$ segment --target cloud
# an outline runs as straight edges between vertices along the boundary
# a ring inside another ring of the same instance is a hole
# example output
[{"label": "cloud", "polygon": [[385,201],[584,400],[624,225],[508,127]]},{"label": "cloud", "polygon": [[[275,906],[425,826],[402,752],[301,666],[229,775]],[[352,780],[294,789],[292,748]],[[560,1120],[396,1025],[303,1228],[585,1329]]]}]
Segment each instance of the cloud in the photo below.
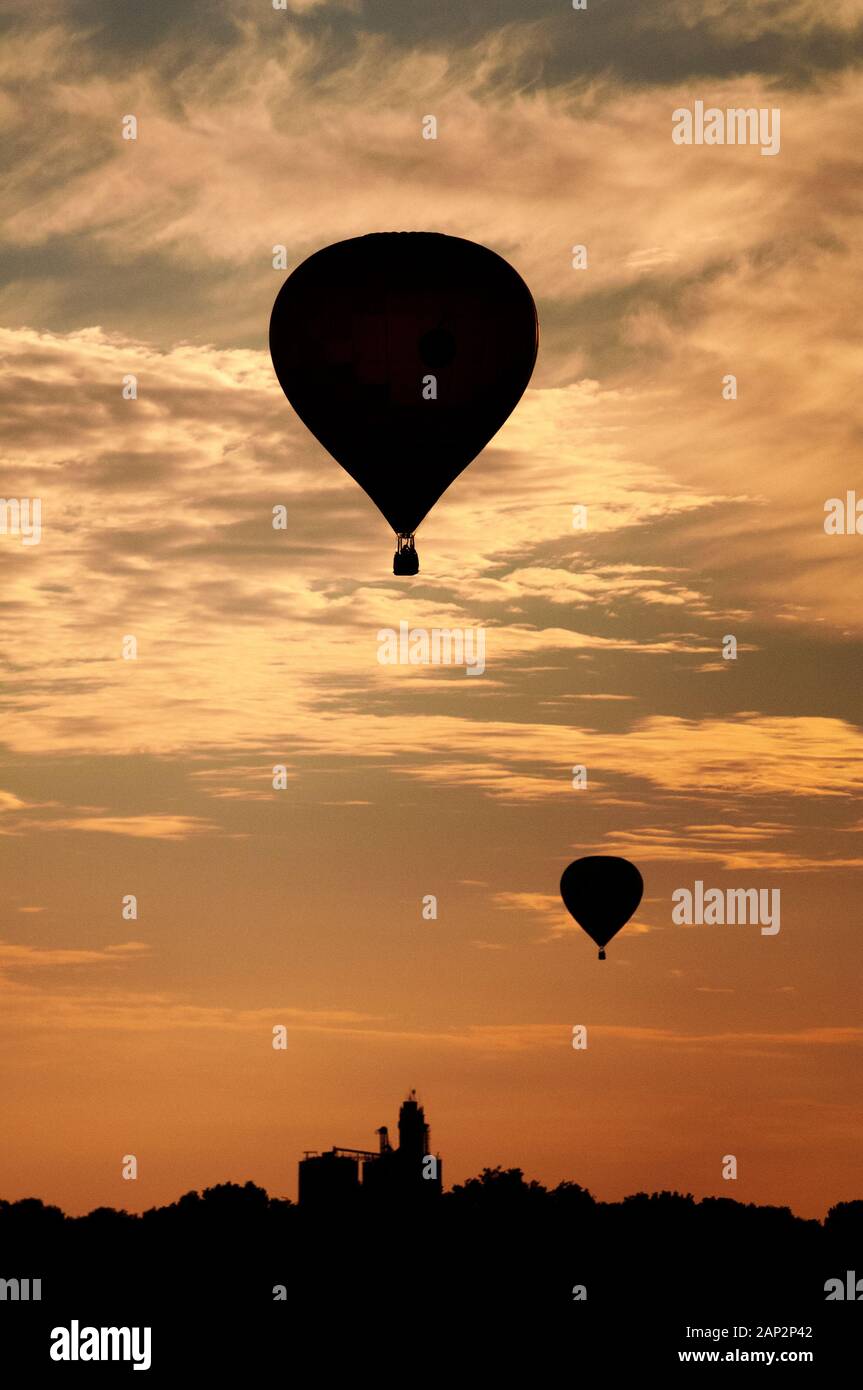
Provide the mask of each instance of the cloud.
[{"label": "cloud", "polygon": [[0,790],[0,814],[13,812],[25,809],[26,803],[12,793]]},{"label": "cloud", "polygon": [[491,897],[494,904],[504,909],[534,915],[555,928],[565,926],[567,922],[572,925],[558,894],[548,894],[536,892],[521,892],[505,891],[496,893]]},{"label": "cloud", "polygon": [[[272,1035],[273,1026],[287,1024],[290,1032],[361,1034],[366,1026],[379,1022],[372,1014],[342,1009],[306,1009],[280,1004],[253,1009],[194,1003],[174,993],[106,987],[90,991],[76,983],[73,993],[15,981],[0,976],[0,989],[3,993],[5,1019],[0,1025],[14,1030],[43,1027],[47,1012],[58,1029],[166,1034],[178,1031],[212,1031],[225,1034],[244,1033]],[[40,949],[0,945],[0,967],[13,971],[72,966],[106,965],[126,953],[143,953],[145,949],[140,942],[98,951]],[[386,1036],[385,1030],[371,1029],[371,1036]]]},{"label": "cloud", "polygon": [[179,841],[220,832],[218,827],[205,819],[193,816],[155,812],[150,814],[132,815],[98,815],[56,816],[49,819],[31,820],[19,827],[17,833],[22,830],[77,831],[124,836],[135,838]]},{"label": "cloud", "polygon": [[110,945],[99,949],[36,947],[28,945],[0,942],[0,969],[13,970],[53,969],[71,966],[82,966],[97,965],[114,962],[117,957],[133,957],[151,953],[152,947],[147,943],[135,941]]},{"label": "cloud", "polygon": [[[569,774],[575,748],[582,761],[601,771],[642,779],[667,792],[751,795],[829,798],[855,796],[863,778],[863,731],[847,722],[816,717],[773,718],[752,714],[728,719],[689,720],[657,715],[637,719],[629,728],[614,733],[556,724],[518,723],[437,716],[360,719],[366,733],[357,743],[374,749],[374,756],[400,757],[404,774],[426,780],[473,784],[484,776],[492,786],[507,778],[524,779],[555,794],[560,783],[571,793]],[[332,720],[308,735],[324,752],[346,752],[353,736]],[[416,757],[430,757],[427,763],[416,764]]]},{"label": "cloud", "polygon": [[[816,873],[863,867],[863,857],[844,855],[833,841],[827,850],[821,851],[819,835],[817,854],[806,846],[814,838],[811,830],[797,826],[749,825],[741,822],[738,826],[715,825],[668,827],[639,827],[632,831],[609,830],[603,842],[604,852],[613,852],[645,862],[662,861],[689,865],[696,875],[700,864],[714,863],[724,870],[794,872]],[[783,843],[783,837],[793,837],[793,844]]]},{"label": "cloud", "polygon": [[199,818],[186,816],[173,816],[163,813],[140,816],[88,817],[54,821],[42,828],[66,829],[154,839],[183,840],[191,836],[210,833],[214,827]]},{"label": "cloud", "polygon": [[[290,1034],[351,1039],[353,1046],[405,1048],[411,1045],[495,1058],[516,1053],[553,1050],[557,1053],[571,1041],[572,1022],[517,1021],[421,1028],[406,1026],[401,1020],[348,1009],[305,1008],[279,1003],[253,1009],[194,1003],[174,993],[107,988],[91,993],[76,984],[74,993],[42,989],[31,983],[12,985],[0,977],[5,1004],[0,1029],[37,1028],[48,1010],[57,1029],[160,1034],[199,1032],[269,1036],[275,1024],[287,1024]],[[671,1048],[698,1053],[721,1048],[725,1055],[750,1056],[753,1048],[764,1049],[766,1055],[792,1054],[800,1048],[855,1049],[863,1045],[863,1028],[854,1025],[804,1026],[798,1029],[684,1029],[622,1024],[591,1023],[590,1034],[624,1046]],[[28,969],[39,964],[50,966],[103,964],[124,947],[108,948],[103,952],[37,950],[0,945],[0,964]]]},{"label": "cloud", "polygon": [[[492,900],[495,905],[505,910],[518,912],[529,917],[533,916],[537,921],[549,929],[549,934],[542,939],[548,941],[570,932],[581,930],[579,924],[571,918],[561,901],[559,894],[547,894],[536,892],[503,891],[494,894]],[[650,927],[633,919],[626,925],[629,933],[642,934],[650,931]]]}]

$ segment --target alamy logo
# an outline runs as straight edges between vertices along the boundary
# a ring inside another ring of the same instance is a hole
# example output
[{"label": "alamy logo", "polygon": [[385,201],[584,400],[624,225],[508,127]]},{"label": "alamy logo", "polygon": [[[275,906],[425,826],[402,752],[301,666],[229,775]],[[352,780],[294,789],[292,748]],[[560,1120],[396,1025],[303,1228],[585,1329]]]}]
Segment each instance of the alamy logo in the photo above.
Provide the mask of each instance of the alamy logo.
[{"label": "alamy logo", "polygon": [[780,929],[780,889],[708,889],[705,893],[703,881],[696,880],[693,892],[685,888],[676,889],[672,894],[672,921],[679,925],[761,924],[761,935],[776,935]]},{"label": "alamy logo", "polygon": [[855,1272],[848,1270],[846,1274],[844,1287],[841,1278],[828,1279],[824,1286],[826,1296],[825,1301],[863,1301],[863,1278],[857,1279]]},{"label": "alamy logo", "polygon": [[848,490],[844,501],[840,498],[831,498],[824,502],[824,510],[826,514],[824,521],[824,532],[829,535],[844,535],[863,534],[863,497],[859,501],[855,491]]},{"label": "alamy logo", "polygon": [[134,1361],[134,1371],[149,1369],[151,1364],[151,1329],[84,1326],[79,1330],[79,1320],[72,1320],[70,1328],[56,1327],[51,1330],[50,1358],[56,1361]]},{"label": "alamy logo", "polygon": [[5,1279],[0,1277],[0,1301],[41,1301],[41,1278],[31,1280],[27,1278],[20,1279],[16,1278]]},{"label": "alamy logo", "polygon": [[41,540],[41,498],[4,499],[0,497],[0,535],[21,536],[23,545],[27,546],[38,545]]},{"label": "alamy logo", "polygon": [[392,628],[382,629],[377,632],[378,650],[377,659],[380,664],[441,665],[466,666],[466,673],[471,676],[482,675],[485,669],[485,633],[483,628],[471,629],[410,628],[406,621],[401,621],[398,633]]},{"label": "alamy logo", "polygon": [[773,156],[780,152],[780,108],[705,108],[703,101],[696,100],[693,112],[686,108],[678,108],[672,112],[672,139],[676,144],[717,145],[760,145],[762,156]]}]

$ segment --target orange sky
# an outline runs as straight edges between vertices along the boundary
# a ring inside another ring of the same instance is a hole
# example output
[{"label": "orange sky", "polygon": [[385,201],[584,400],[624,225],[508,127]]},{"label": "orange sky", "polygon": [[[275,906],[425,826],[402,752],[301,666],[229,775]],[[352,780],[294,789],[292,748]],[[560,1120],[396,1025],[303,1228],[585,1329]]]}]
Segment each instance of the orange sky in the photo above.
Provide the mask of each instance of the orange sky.
[{"label": "orange sky", "polygon": [[[49,23],[20,0],[1,0],[5,200],[0,324],[1,495],[42,498],[42,542],[1,534],[3,717],[0,754],[0,1059],[7,1139],[0,1157],[0,1197],[40,1196],[76,1213],[104,1203],[138,1210],[216,1181],[251,1179],[292,1198],[303,1148],[371,1145],[409,1087],[419,1088],[449,1185],[499,1162],[551,1183],[570,1177],[605,1199],[656,1187],[787,1204],[806,1216],[861,1194],[859,908],[863,728],[860,723],[861,537],[824,535],[824,501],[859,490],[860,5],[644,4],[433,6],[436,21],[382,0],[289,4],[197,4],[58,3]],[[289,268],[339,238],[394,228],[439,230],[480,241],[507,257],[532,287],[542,323],[538,369],[517,412],[421,527],[419,578],[393,579],[388,525],[290,412],[265,352],[276,243],[287,246]],[[558,876],[573,857],[623,852],[643,871],[646,898],[603,965],[558,902]],[[693,102],[781,107],[781,152],[673,145],[671,111]],[[486,672],[380,665],[376,633],[400,624],[486,628]],[[781,889],[782,928],[672,926],[672,891],[706,885]],[[588,1025],[588,1050],[571,1049],[572,1025]],[[138,1182],[120,1178],[126,1153],[138,1155]],[[588,270],[571,268],[572,244],[588,246]],[[120,139],[126,113],[139,118],[138,141]],[[138,921],[122,919],[123,895],[138,895]],[[425,114],[438,115],[438,140],[420,138]],[[289,1028],[287,1051],[271,1049],[273,1025]],[[726,633],[739,639],[737,662],[721,660]],[[722,400],[724,374],[737,375],[739,399]],[[738,1182],[720,1177],[727,1153],[738,1157]],[[571,529],[576,503],[588,506],[588,530]],[[422,920],[422,897],[434,893],[439,920]],[[121,660],[124,635],[137,637],[138,660]],[[589,786],[572,789],[571,766],[584,763]],[[126,374],[138,376],[138,400],[121,398]],[[287,788],[272,790],[273,765],[288,767]],[[287,531],[271,527],[276,504],[288,507]]]}]

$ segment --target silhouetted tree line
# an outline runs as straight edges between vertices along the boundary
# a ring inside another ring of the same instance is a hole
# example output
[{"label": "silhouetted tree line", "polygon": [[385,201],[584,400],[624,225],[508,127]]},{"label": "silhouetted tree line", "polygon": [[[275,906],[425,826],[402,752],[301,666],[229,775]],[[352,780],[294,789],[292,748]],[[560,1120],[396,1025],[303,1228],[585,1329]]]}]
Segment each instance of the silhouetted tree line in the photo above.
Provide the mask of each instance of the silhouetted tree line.
[{"label": "silhouetted tree line", "polygon": [[231,1299],[311,1306],[332,1298],[340,1280],[349,1281],[351,1304],[380,1300],[462,1305],[567,1307],[577,1303],[580,1286],[593,1306],[630,1301],[644,1307],[684,1296],[712,1307],[801,1306],[822,1302],[824,1281],[863,1264],[863,1200],[837,1203],[822,1222],[795,1216],[789,1208],[746,1204],[724,1197],[695,1198],[678,1192],[638,1193],[616,1203],[600,1202],[575,1182],[563,1182],[551,1189],[525,1178],[520,1169],[489,1168],[434,1201],[408,1205],[358,1199],[351,1206],[310,1210],[271,1196],[251,1182],[220,1184],[137,1215],[103,1206],[77,1218],[35,1199],[0,1203],[0,1274],[41,1276],[46,1290],[86,1286],[104,1297],[119,1280],[143,1299]]}]

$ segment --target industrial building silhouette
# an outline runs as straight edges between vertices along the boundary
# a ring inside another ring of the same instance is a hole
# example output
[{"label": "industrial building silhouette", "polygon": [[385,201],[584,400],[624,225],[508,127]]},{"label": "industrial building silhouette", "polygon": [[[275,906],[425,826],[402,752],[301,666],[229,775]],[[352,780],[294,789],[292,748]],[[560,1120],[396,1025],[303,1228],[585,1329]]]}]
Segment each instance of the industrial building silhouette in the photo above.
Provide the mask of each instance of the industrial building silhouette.
[{"label": "industrial building silhouette", "polygon": [[378,1127],[379,1147],[377,1151],[354,1149],[335,1146],[327,1152],[307,1151],[299,1164],[299,1204],[304,1207],[354,1204],[362,1200],[387,1201],[425,1200],[442,1194],[442,1159],[431,1153],[429,1127],[414,1089],[400,1106],[398,1125],[399,1140],[397,1148],[391,1147],[387,1126]]}]

